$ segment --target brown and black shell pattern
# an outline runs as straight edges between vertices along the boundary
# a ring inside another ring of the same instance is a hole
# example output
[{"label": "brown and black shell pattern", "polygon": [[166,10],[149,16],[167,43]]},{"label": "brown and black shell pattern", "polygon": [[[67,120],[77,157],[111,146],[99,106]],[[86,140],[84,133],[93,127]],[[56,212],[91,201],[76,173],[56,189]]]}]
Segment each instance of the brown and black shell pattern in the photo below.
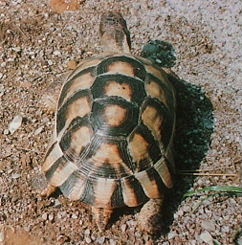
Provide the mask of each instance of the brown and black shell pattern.
[{"label": "brown and black shell pattern", "polygon": [[175,118],[175,98],[173,88],[166,76],[164,71],[154,66],[146,59],[129,55],[116,55],[93,59],[85,61],[72,73],[64,84],[58,102],[56,117],[55,140],[47,152],[43,167],[48,182],[55,187],[59,187],[63,194],[72,200],[78,200],[96,207],[107,208],[116,208],[126,206],[133,207],[145,202],[150,198],[159,198],[166,188],[172,188],[172,161],[170,157]]}]

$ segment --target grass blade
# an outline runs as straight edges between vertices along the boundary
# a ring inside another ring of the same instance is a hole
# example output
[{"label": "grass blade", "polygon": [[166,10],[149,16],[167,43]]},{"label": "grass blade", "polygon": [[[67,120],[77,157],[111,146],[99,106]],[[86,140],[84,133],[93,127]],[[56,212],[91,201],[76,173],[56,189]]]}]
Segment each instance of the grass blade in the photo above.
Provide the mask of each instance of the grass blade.
[{"label": "grass blade", "polygon": [[183,197],[189,197],[191,196],[205,194],[203,193],[209,192],[226,193],[235,195],[240,196],[242,195],[242,189],[241,187],[233,186],[208,186],[210,187],[205,187],[201,189],[198,189],[193,191],[189,191],[186,193],[185,193]]}]

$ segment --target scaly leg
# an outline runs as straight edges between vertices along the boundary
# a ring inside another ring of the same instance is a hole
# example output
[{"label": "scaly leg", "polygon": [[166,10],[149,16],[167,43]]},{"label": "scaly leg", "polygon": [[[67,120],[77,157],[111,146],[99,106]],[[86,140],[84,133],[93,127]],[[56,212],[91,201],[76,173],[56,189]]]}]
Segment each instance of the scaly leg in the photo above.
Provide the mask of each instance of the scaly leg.
[{"label": "scaly leg", "polygon": [[161,217],[162,217],[161,213],[164,197],[157,199],[150,199],[142,208],[138,216],[138,222],[141,229],[142,230],[147,232],[148,233],[153,234],[160,230],[161,228],[161,224],[160,226],[161,221]]}]

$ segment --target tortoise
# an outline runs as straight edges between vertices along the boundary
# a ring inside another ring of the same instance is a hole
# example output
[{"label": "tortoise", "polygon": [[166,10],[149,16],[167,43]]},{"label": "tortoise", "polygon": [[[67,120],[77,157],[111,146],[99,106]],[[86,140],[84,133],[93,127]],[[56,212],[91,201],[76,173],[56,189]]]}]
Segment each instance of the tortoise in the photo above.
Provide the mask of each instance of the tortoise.
[{"label": "tortoise", "polygon": [[101,16],[100,26],[99,30],[103,52],[100,56],[87,59],[81,62],[78,66],[67,78],[63,84],[56,105],[55,126],[53,139],[47,152],[42,168],[48,183],[47,187],[41,192],[42,196],[50,196],[58,187],[64,195],[71,200],[78,200],[90,206],[95,220],[99,229],[104,231],[114,210],[124,207],[136,207],[144,204],[138,216],[138,222],[142,230],[152,233],[160,216],[165,192],[173,186],[173,177],[174,169],[172,148],[175,122],[175,92],[166,72],[148,59],[130,54],[131,46],[130,35],[125,21],[119,12],[107,12]]}]

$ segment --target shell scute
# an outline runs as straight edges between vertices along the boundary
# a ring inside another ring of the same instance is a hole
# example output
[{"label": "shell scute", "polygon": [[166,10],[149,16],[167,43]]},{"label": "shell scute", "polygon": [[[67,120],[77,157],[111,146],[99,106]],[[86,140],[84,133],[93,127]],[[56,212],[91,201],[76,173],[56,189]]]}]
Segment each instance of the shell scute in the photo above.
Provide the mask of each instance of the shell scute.
[{"label": "shell scute", "polygon": [[65,83],[62,89],[62,92],[59,99],[58,104],[58,108],[60,108],[63,104],[66,101],[77,92],[81,90],[85,90],[90,88],[93,84],[95,79],[95,67],[91,67],[81,71],[74,76]]},{"label": "shell scute", "polygon": [[73,120],[71,124],[64,134],[63,135],[59,143],[62,150],[67,157],[72,161],[77,161],[84,150],[90,145],[94,132],[89,122],[87,117],[81,118],[79,117],[74,120]]},{"label": "shell scute", "polygon": [[70,125],[73,120],[79,117],[83,118],[85,116],[91,113],[92,105],[92,100],[90,92],[87,90],[81,90],[76,93],[66,101],[58,111],[57,114],[56,124],[57,134],[59,134],[61,130],[65,129]]},{"label": "shell scute", "polygon": [[73,163],[66,160],[65,156],[62,156],[56,161],[54,163],[47,171],[46,173],[46,177],[49,183],[54,186],[61,186],[69,176],[70,175],[76,170],[78,169],[76,165]]},{"label": "shell scute", "polygon": [[93,139],[90,146],[88,147],[87,151],[83,153],[84,157],[78,164],[80,171],[94,178],[101,178],[118,179],[133,174],[133,166],[128,154],[127,149],[127,142],[124,140],[119,140],[96,135]]},{"label": "shell scute", "polygon": [[161,156],[163,152],[159,149],[159,145],[152,135],[151,131],[144,125],[142,124],[134,130],[130,136],[128,140],[128,149],[133,162],[135,167],[134,172],[135,173],[146,169],[153,165],[153,163],[157,161]]},{"label": "shell scute", "polygon": [[147,200],[147,196],[145,194],[141,184],[135,177],[136,176],[132,175],[131,176],[124,178],[121,179],[122,192],[124,203],[126,206],[131,207],[135,207],[144,202],[144,200]]},{"label": "shell scute", "polygon": [[137,78],[124,75],[125,74],[104,74],[97,77],[92,87],[92,92],[94,99],[101,98],[103,98],[113,96],[122,98],[127,101],[140,105],[143,101],[143,99],[146,95],[146,91],[145,90],[143,81]]},{"label": "shell scute", "polygon": [[105,73],[117,73],[127,75],[127,76],[140,78],[143,82],[144,81],[146,73],[145,69],[142,63],[138,61],[138,60],[131,56],[127,56],[123,55],[124,56],[116,56],[109,58],[105,59],[98,65],[97,70],[97,74],[99,75]]},{"label": "shell scute", "polygon": [[159,143],[161,148],[167,149],[166,148],[170,140],[172,133],[173,117],[172,119],[173,114],[169,111],[165,105],[158,100],[157,99],[147,98],[147,99],[144,103],[141,114],[141,118],[143,123],[148,127],[154,137]]},{"label": "shell scute", "polygon": [[165,191],[166,187],[160,177],[160,176],[153,166],[143,171],[141,171],[135,174],[136,179],[138,180],[142,187],[146,196],[149,198],[160,198],[162,193]]},{"label": "shell scute", "polygon": [[139,112],[138,107],[129,102],[126,101],[121,98],[117,97],[109,97],[94,101],[93,106],[93,112],[91,115],[91,120],[96,131],[100,131],[102,135],[119,136],[127,136],[134,128],[137,125],[139,117]]}]

